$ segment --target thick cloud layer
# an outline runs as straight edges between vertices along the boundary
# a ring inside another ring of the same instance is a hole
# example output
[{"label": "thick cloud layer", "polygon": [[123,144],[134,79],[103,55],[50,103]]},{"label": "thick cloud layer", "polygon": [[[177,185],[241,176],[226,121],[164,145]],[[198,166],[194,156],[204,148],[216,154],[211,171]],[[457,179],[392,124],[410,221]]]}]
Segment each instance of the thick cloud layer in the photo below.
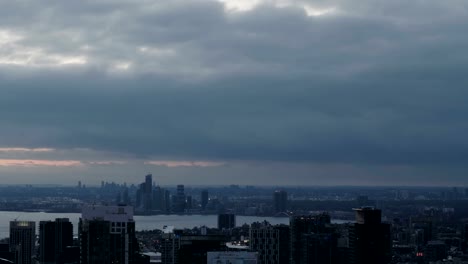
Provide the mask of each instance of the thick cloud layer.
[{"label": "thick cloud layer", "polygon": [[[464,118],[468,113],[467,99],[468,38],[465,33],[468,22],[468,4],[464,1],[284,1],[197,1],[104,0],[75,2],[47,0],[43,1],[9,1],[0,5],[0,147],[51,148],[62,150],[89,149],[109,155],[105,159],[205,161],[223,164],[248,162],[258,162],[297,171],[304,183],[310,176],[302,166],[327,166],[332,172],[334,167],[356,166],[365,171],[351,173],[358,183],[377,184],[391,182],[377,175],[387,174],[396,165],[403,180],[412,175],[414,184],[425,174],[438,183],[441,176],[454,175],[447,182],[459,182],[468,160],[467,123]],[[339,171],[325,183],[353,184],[339,177],[347,170]],[[218,175],[233,173],[222,167],[216,169]],[[270,176],[271,170],[259,176],[259,183]],[[248,165],[243,165],[242,174],[251,175]],[[74,161],[73,154],[59,158]],[[290,169],[295,164],[301,168]]]}]

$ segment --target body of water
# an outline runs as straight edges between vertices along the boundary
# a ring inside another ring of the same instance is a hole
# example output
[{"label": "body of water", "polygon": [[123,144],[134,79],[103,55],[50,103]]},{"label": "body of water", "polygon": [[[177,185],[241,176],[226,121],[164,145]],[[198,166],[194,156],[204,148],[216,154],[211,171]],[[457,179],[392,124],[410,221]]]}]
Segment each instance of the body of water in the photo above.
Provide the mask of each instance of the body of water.
[{"label": "body of water", "polygon": [[[217,215],[153,215],[151,216],[134,216],[135,223],[137,231],[148,230],[161,229],[166,225],[173,226],[176,228],[190,228],[202,226],[212,227],[213,228],[217,227]],[[14,220],[23,221],[36,221],[36,233],[38,233],[38,229],[39,221],[53,220],[57,218],[69,218],[74,227],[74,234],[77,234],[78,222],[81,215],[80,213],[56,213],[34,212],[18,212],[2,211],[0,214],[0,238],[4,238],[9,236],[9,222]],[[236,223],[238,227],[244,224],[250,224],[254,222],[268,221],[272,224],[289,224],[289,218],[285,217],[269,217],[247,216],[236,216]],[[336,223],[342,223],[348,221],[334,220],[332,221]]]}]

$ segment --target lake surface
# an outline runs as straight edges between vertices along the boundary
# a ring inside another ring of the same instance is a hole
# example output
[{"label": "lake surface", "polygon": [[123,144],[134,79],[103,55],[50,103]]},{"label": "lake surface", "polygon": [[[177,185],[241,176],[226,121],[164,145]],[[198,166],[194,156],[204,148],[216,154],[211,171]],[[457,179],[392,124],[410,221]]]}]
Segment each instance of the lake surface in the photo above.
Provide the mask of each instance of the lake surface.
[{"label": "lake surface", "polygon": [[[217,227],[217,215],[153,215],[151,216],[134,216],[135,223],[137,231],[158,229],[162,229],[166,225],[174,226],[176,228],[190,228],[202,226],[213,227]],[[56,218],[69,218],[74,227],[74,234],[77,234],[78,222],[81,215],[80,213],[56,213],[34,212],[20,212],[0,211],[0,238],[4,238],[9,236],[9,222],[16,219],[19,221],[36,221],[36,233],[38,233],[38,229],[39,221],[53,220]],[[240,226],[244,224],[249,224],[266,220],[272,224],[285,224],[289,225],[289,218],[285,217],[269,217],[247,216],[236,216],[236,225]],[[333,220],[334,223],[340,223],[347,222],[349,221]]]}]

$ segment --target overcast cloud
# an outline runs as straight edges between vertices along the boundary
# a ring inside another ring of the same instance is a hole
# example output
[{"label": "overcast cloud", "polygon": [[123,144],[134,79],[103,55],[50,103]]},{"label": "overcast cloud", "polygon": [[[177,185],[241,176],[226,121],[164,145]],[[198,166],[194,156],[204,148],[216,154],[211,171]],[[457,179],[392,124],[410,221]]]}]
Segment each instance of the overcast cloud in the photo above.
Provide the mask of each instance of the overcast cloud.
[{"label": "overcast cloud", "polygon": [[101,180],[139,182],[148,171],[162,184],[255,184],[364,185],[397,184],[424,185],[466,185],[468,157],[468,103],[468,56],[467,47],[468,3],[464,1],[346,0],[329,1],[261,0],[254,1],[230,0],[111,0],[75,1],[46,0],[38,1],[3,1],[0,5],[0,175],[6,183],[74,183],[80,180],[93,185]]}]

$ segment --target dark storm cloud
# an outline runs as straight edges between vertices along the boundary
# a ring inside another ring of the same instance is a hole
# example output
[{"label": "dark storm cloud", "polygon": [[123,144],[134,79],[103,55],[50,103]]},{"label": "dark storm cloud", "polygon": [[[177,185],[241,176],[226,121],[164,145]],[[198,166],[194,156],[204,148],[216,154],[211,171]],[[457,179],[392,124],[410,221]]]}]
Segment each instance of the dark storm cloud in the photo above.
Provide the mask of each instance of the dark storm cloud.
[{"label": "dark storm cloud", "polygon": [[[81,2],[45,1],[27,3],[35,12],[22,1],[2,3],[1,19],[6,36],[18,35],[18,40],[5,42],[11,56],[2,53],[0,104],[1,145],[62,148],[82,148],[129,153],[139,157],[167,157],[173,159],[306,161],[319,163],[402,164],[418,165],[466,163],[468,158],[467,125],[464,118],[468,113],[466,98],[468,55],[465,50],[468,43],[464,28],[467,23],[466,4],[459,1],[427,1],[423,6],[407,1],[358,1],[292,1],[284,8],[266,2],[247,12],[225,12],[223,4],[213,1],[97,1]],[[335,7],[336,11],[323,16],[309,16],[299,3],[319,8]],[[11,15],[16,10],[23,18]]]}]

